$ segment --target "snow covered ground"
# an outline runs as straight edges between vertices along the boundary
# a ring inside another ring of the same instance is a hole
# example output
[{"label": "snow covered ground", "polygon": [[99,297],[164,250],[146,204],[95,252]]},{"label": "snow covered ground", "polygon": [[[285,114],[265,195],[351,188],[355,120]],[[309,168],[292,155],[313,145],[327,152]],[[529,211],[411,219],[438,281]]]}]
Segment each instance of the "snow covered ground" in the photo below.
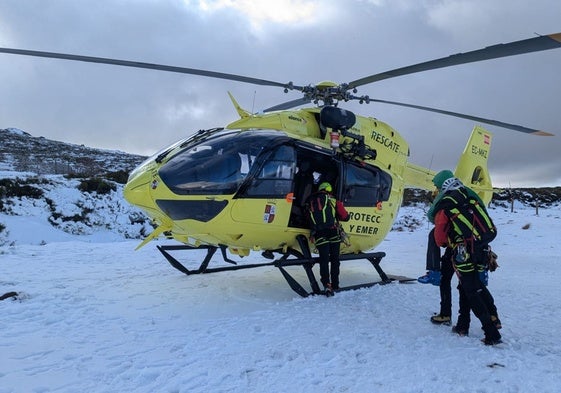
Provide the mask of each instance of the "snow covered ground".
[{"label": "snow covered ground", "polygon": [[[559,392],[561,388],[561,342],[558,335],[561,318],[561,242],[561,208],[542,209],[537,217],[533,208],[517,207],[515,213],[499,207],[491,210],[500,232],[493,249],[499,254],[500,269],[491,274],[490,285],[500,313],[504,343],[490,348],[479,342],[483,335],[474,317],[469,337],[454,336],[448,327],[431,325],[428,318],[438,310],[438,288],[431,285],[397,283],[337,294],[332,299],[320,296],[301,298],[292,291],[274,267],[188,277],[170,267],[152,243],[135,252],[138,241],[115,241],[114,235],[74,236],[55,231],[30,217],[0,216],[0,220],[10,229],[10,240],[0,248],[0,293],[19,291],[21,299],[0,301],[0,392],[443,392]],[[423,273],[427,225],[413,232],[392,232],[378,249],[387,253],[382,264],[387,273],[416,277]],[[341,285],[349,285],[378,277],[366,261],[342,263]],[[423,215],[419,208],[403,208],[400,215]],[[301,268],[293,267],[290,272],[303,279]],[[457,308],[457,295],[454,291],[454,315]]]}]

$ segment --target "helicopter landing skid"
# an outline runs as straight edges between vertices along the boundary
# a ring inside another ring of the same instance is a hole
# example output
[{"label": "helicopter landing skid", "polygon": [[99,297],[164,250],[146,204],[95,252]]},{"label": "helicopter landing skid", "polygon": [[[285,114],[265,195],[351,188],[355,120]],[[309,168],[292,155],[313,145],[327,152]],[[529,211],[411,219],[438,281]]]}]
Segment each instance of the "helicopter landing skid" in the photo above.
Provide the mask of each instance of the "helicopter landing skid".
[{"label": "helicopter landing skid", "polygon": [[[246,269],[269,266],[277,267],[293,291],[303,297],[325,294],[320,288],[312,269],[315,263],[319,263],[318,258],[311,255],[305,236],[299,235],[297,239],[303,252],[298,251],[294,249],[290,249],[279,258],[270,262],[239,265],[234,261],[228,258],[226,252],[227,246],[215,246],[205,245],[196,247],[187,245],[169,245],[157,246],[157,248],[171,265],[178,270],[187,275],[213,273],[225,271]],[[336,292],[366,288],[376,285],[385,284],[395,281],[403,282],[413,280],[406,277],[387,275],[380,266],[380,262],[386,254],[382,252],[375,252],[371,253],[345,254],[340,256],[341,262],[351,260],[366,259],[371,263],[381,278],[381,281],[367,283],[338,288]],[[205,248],[207,253],[198,269],[188,269],[167,251],[200,250]],[[306,273],[312,291],[308,292],[285,268],[290,266],[302,266]],[[224,261],[233,265],[212,268],[208,267],[210,261],[219,248]]]}]

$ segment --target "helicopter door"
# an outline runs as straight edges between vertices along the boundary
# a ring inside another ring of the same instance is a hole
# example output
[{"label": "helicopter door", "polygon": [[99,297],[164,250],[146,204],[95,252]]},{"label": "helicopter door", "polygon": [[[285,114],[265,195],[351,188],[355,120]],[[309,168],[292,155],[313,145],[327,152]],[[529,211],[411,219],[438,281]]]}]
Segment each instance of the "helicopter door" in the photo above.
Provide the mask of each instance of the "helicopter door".
[{"label": "helicopter door", "polygon": [[336,158],[321,151],[313,150],[303,147],[297,147],[297,162],[294,179],[293,201],[289,223],[289,227],[302,228],[310,228],[305,205],[308,198],[312,193],[316,191],[320,183],[326,181],[332,184],[334,190],[337,190],[340,168],[340,163]]},{"label": "helicopter door", "polygon": [[250,182],[233,201],[232,215],[233,221],[257,224],[265,223],[266,225],[287,227],[292,202],[291,197],[293,190],[293,183],[296,165],[296,153],[293,146],[281,145],[274,148],[265,159],[259,158],[262,163],[252,175]]}]

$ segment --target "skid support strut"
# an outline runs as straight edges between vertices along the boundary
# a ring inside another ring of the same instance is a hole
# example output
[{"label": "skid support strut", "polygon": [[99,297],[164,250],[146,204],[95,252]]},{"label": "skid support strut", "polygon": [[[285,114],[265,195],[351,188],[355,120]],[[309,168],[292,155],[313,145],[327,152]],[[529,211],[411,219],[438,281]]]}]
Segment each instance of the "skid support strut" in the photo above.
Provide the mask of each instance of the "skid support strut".
[{"label": "skid support strut", "polygon": [[[187,245],[169,245],[157,246],[157,248],[171,265],[178,270],[187,275],[213,273],[225,271],[247,269],[268,266],[277,267],[293,291],[303,297],[324,293],[321,290],[312,268],[318,262],[318,258],[312,256],[306,237],[300,234],[297,238],[301,251],[290,249],[286,252],[276,251],[282,255],[278,258],[270,262],[240,265],[235,261],[227,257],[226,251],[227,247],[223,245],[217,246],[209,246],[205,245],[196,247]],[[372,253],[344,254],[340,256],[341,262],[352,260],[366,259],[370,262],[380,276],[381,281],[372,282],[349,286],[340,288],[338,291],[350,290],[369,287],[379,284],[385,284],[395,280],[410,281],[404,277],[388,276],[379,265],[386,253],[382,252],[374,252]],[[198,269],[189,269],[171,255],[172,251],[204,250],[208,250]],[[285,268],[292,266],[303,266],[312,292],[307,291]],[[211,268],[207,267],[218,249],[220,249],[223,260],[231,265]]]}]

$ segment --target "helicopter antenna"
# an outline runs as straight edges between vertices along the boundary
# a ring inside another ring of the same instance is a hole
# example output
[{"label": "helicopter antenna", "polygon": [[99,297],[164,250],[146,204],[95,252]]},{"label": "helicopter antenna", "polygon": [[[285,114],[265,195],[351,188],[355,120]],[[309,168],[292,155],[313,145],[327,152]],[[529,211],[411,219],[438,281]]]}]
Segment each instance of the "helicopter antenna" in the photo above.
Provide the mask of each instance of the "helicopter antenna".
[{"label": "helicopter antenna", "polygon": [[432,153],[428,168],[430,170],[432,170],[432,165],[434,157],[434,153]]}]

